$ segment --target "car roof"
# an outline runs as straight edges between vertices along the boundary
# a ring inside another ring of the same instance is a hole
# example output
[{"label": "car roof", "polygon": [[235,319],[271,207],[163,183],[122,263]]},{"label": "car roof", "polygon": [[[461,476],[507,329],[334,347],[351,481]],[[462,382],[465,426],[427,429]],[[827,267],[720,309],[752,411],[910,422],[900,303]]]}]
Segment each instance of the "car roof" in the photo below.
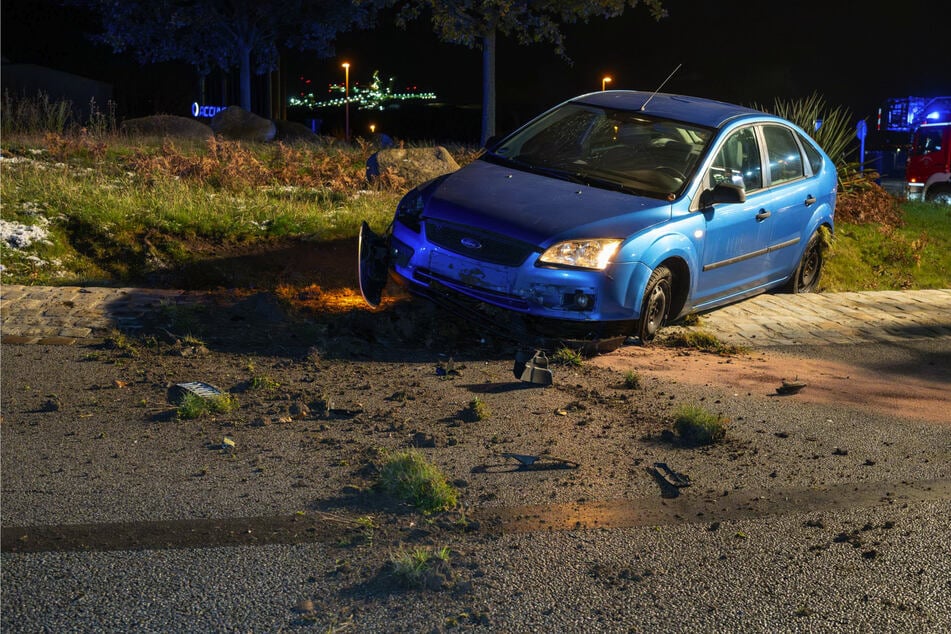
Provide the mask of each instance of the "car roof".
[{"label": "car roof", "polygon": [[743,116],[769,116],[760,111],[732,104],[703,98],[665,93],[655,93],[636,91],[615,91],[594,92],[576,97],[568,102],[589,104],[601,107],[632,111],[643,109],[646,114],[695,124],[708,127],[718,128],[730,120]]}]

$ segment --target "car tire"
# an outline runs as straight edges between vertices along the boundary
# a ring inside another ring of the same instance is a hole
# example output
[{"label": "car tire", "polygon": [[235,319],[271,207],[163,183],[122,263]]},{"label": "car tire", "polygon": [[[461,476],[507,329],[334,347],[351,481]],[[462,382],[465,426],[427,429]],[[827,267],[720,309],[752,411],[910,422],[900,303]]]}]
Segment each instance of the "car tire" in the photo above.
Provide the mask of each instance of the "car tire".
[{"label": "car tire", "polygon": [[673,297],[672,289],[673,281],[673,275],[667,267],[662,265],[655,268],[650,277],[643,297],[640,315],[637,327],[637,334],[642,345],[648,345],[655,337],[657,333],[666,323]]},{"label": "car tire", "polygon": [[820,279],[824,260],[823,248],[818,230],[811,236],[793,276],[784,288],[785,292],[796,293],[807,293],[814,292]]},{"label": "car tire", "polygon": [[951,188],[942,187],[940,188],[933,188],[933,191],[929,193],[927,200],[930,202],[942,204],[951,204]]}]

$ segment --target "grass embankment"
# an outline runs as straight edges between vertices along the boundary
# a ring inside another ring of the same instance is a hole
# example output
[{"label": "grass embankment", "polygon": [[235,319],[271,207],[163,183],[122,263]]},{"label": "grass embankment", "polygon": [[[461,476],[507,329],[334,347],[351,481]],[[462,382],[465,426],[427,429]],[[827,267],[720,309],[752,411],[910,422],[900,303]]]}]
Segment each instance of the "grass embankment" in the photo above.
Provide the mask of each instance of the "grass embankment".
[{"label": "grass embankment", "polygon": [[[64,284],[97,281],[129,282],[144,278],[152,271],[194,265],[209,253],[303,239],[317,243],[355,237],[363,219],[382,231],[407,185],[390,175],[370,187],[365,180],[366,160],[375,149],[367,145],[264,144],[252,145],[212,140],[205,142],[172,142],[155,139],[133,140],[119,135],[95,139],[81,136],[48,135],[41,137],[4,138],[0,196],[4,221],[40,228],[29,248],[13,249],[2,243],[3,282]],[[467,149],[456,154],[465,161]]]},{"label": "grass embankment", "polygon": [[951,206],[905,202],[900,205],[904,222],[902,226],[872,223],[837,222],[835,236],[821,285],[821,291],[848,291],[947,288],[951,287]]},{"label": "grass embankment", "polygon": [[[370,188],[364,178],[366,160],[375,149],[367,145],[317,144],[243,144],[213,140],[172,142],[160,139],[134,139],[117,134],[21,135],[8,133],[2,141],[3,156],[0,195],[3,221],[38,229],[24,236],[33,244],[14,249],[0,242],[3,283],[40,284],[137,283],[158,271],[189,271],[208,259],[244,249],[267,249],[282,243],[305,240],[315,248],[335,240],[354,238],[363,219],[379,231],[386,226],[407,184],[390,177]],[[876,222],[846,222],[841,214],[832,248],[821,289],[829,291],[950,287],[951,277],[951,208],[926,204],[902,204],[904,225]],[[472,148],[450,148],[460,165],[474,157]]]}]

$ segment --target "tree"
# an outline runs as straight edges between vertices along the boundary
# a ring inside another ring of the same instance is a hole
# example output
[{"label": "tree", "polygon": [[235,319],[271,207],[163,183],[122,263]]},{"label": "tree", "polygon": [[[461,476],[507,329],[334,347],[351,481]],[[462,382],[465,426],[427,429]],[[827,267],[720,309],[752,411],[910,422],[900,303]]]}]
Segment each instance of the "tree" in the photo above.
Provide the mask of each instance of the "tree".
[{"label": "tree", "polygon": [[267,73],[277,68],[279,46],[315,51],[320,56],[333,56],[333,41],[339,33],[369,24],[372,6],[355,4],[346,0],[282,0],[278,2],[262,0],[65,0],[72,4],[90,9],[101,17],[103,32],[93,38],[112,47],[115,52],[132,52],[141,64],[181,60],[191,63],[203,77],[216,67],[225,70],[239,68],[240,106],[251,110],[251,75]]},{"label": "tree", "polygon": [[625,9],[642,3],[648,8],[652,16],[658,20],[667,15],[660,0],[405,0],[385,3],[398,5],[398,22],[403,23],[419,18],[424,10],[430,11],[434,30],[440,40],[482,50],[483,86],[481,142],[485,143],[495,132],[496,97],[495,72],[496,40],[499,34],[514,37],[521,44],[547,42],[553,44],[556,54],[566,57],[562,25],[587,21],[594,17],[611,18],[621,16]]}]

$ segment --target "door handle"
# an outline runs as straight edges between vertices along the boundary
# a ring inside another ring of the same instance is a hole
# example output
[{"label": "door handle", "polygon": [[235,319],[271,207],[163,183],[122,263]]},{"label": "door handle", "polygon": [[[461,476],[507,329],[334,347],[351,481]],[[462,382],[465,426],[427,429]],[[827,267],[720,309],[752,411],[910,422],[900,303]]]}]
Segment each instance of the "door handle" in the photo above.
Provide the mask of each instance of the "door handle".
[{"label": "door handle", "polygon": [[755,216],[755,217],[757,221],[762,221],[770,217],[771,216],[771,212],[767,210],[763,209]]},{"label": "door handle", "polygon": [[816,202],[816,198],[812,195],[808,195],[804,202],[807,207],[810,206]]}]

